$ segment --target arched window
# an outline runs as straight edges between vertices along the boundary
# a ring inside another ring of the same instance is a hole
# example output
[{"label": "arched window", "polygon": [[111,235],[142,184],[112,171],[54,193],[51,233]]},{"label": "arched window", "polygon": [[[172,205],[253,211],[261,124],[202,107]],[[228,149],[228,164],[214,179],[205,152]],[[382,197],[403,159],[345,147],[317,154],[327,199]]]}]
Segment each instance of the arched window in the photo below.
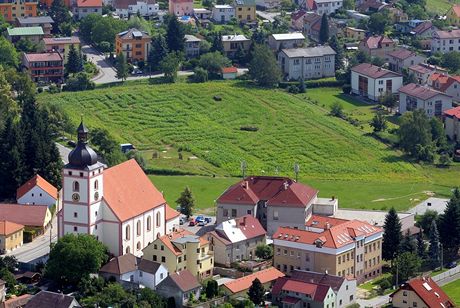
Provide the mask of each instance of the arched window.
[{"label": "arched window", "polygon": [[156,217],[156,226],[159,227],[161,226],[161,220],[160,222],[161,218],[161,213],[159,212],[157,212]]},{"label": "arched window", "polygon": [[147,219],[147,231],[151,231],[151,216],[148,216]]},{"label": "arched window", "polygon": [[137,236],[140,236],[141,234],[141,223],[142,222],[138,221],[136,226],[137,232]]},{"label": "arched window", "polygon": [[127,246],[125,251],[127,255],[129,252],[130,254],[130,248],[131,247]]},{"label": "arched window", "polygon": [[74,181],[73,184],[73,191],[75,192],[79,192],[80,188],[79,182],[78,181]]},{"label": "arched window", "polygon": [[158,232],[156,237],[157,239],[160,238],[161,234],[160,236],[160,232],[159,234]]},{"label": "arched window", "polygon": [[137,250],[140,250],[141,249],[141,245],[140,241],[138,242],[137,243],[137,247],[136,245]]},{"label": "arched window", "polygon": [[95,180],[94,185],[94,189],[97,190],[98,190],[98,180]]},{"label": "arched window", "polygon": [[129,240],[130,238],[130,227],[128,224],[125,229],[125,234],[126,232],[125,236],[126,240]]}]

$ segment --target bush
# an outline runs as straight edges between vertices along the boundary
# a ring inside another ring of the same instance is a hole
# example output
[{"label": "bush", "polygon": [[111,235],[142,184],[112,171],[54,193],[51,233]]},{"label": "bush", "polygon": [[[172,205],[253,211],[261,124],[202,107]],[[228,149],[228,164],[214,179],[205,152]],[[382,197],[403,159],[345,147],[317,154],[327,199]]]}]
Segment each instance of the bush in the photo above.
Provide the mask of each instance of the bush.
[{"label": "bush", "polygon": [[297,94],[299,93],[299,89],[298,86],[294,85],[290,85],[287,89],[288,92],[293,94]]},{"label": "bush", "polygon": [[337,117],[342,118],[344,117],[343,108],[342,104],[340,102],[336,101],[331,105],[331,108],[330,115]]},{"label": "bush", "polygon": [[66,84],[63,89],[65,91],[78,91],[91,90],[95,88],[95,84],[89,79],[88,74],[81,72],[71,77],[67,80]]},{"label": "bush", "polygon": [[56,85],[57,84],[51,84],[48,89],[48,92],[52,94],[59,93],[61,92],[61,87]]},{"label": "bush", "polygon": [[207,70],[204,69],[200,67],[196,67],[198,68],[195,68],[193,78],[194,82],[201,83],[208,81],[208,74]]},{"label": "bush", "polygon": [[38,87],[37,89],[38,93],[42,93],[43,92],[43,88],[42,87]]}]

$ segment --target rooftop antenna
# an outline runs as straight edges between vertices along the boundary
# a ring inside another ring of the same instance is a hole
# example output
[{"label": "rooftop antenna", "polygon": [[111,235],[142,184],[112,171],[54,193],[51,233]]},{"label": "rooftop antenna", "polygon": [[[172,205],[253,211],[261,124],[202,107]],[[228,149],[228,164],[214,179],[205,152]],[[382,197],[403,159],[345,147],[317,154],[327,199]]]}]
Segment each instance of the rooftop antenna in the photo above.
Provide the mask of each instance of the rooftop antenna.
[{"label": "rooftop antenna", "polygon": [[245,177],[245,173],[247,166],[247,164],[245,160],[241,161],[241,168],[243,180]]},{"label": "rooftop antenna", "polygon": [[300,169],[300,167],[298,163],[296,163],[295,162],[294,167],[295,179],[297,183],[298,181],[298,176]]}]

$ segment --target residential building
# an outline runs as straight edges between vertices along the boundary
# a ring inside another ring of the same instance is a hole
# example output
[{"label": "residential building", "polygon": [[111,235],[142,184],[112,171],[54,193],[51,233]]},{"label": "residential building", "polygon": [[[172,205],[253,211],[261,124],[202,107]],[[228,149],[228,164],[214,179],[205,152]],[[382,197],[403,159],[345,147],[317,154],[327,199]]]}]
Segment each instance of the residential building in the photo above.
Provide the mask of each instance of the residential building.
[{"label": "residential building", "polygon": [[365,0],[364,2],[358,3],[356,4],[356,8],[358,12],[365,13],[373,13],[381,11],[384,9],[389,7],[389,4],[382,2],[378,0]]},{"label": "residential building", "polygon": [[72,45],[73,45],[76,50],[80,52],[81,44],[80,40],[78,36],[73,36],[69,37],[60,37],[44,38],[43,41],[45,45],[45,51],[50,52],[59,52],[61,55],[66,64],[68,59],[68,54]]},{"label": "residential building", "polygon": [[168,234],[179,228],[180,224],[180,213],[177,211],[168,206],[167,208],[166,206],[166,234]]},{"label": "residential building", "polygon": [[99,273],[101,276],[108,280],[114,277],[115,281],[124,285],[129,286],[134,285],[141,288],[146,287],[155,290],[156,286],[168,276],[167,268],[162,264],[142,258],[137,257],[130,253],[124,255],[112,258],[110,261],[100,268]]},{"label": "residential building", "polygon": [[58,198],[58,193],[57,188],[48,182],[43,178],[37,174],[17,189],[16,196],[17,202],[18,204],[39,205],[46,205],[50,207],[57,204]]},{"label": "residential building", "polygon": [[343,0],[314,0],[316,9],[316,13],[322,16],[324,14],[329,15],[336,12],[339,9],[343,6]]},{"label": "residential building", "polygon": [[389,296],[393,307],[403,308],[418,307],[426,308],[436,307],[451,308],[456,306],[452,299],[449,298],[447,294],[443,291],[431,277],[418,277],[412,279],[403,285],[396,291]]},{"label": "residential building", "polygon": [[257,20],[256,17],[256,4],[255,0],[234,0],[233,2],[233,6],[235,9],[235,16],[239,22],[253,22]]},{"label": "residential building", "polygon": [[409,73],[410,73],[414,74],[417,79],[418,83],[423,85],[429,83],[430,77],[432,74],[437,73],[442,73],[447,74],[447,70],[437,66],[432,65],[425,63],[419,63],[418,65],[414,65],[409,67],[408,69]]},{"label": "residential building", "polygon": [[102,15],[102,0],[77,0],[76,2],[76,6],[74,7],[73,12],[77,19],[81,20],[85,17],[90,14],[95,14]]},{"label": "residential building", "polygon": [[402,85],[402,74],[398,73],[367,63],[363,63],[356,66],[351,69],[351,81],[352,93],[362,96],[374,101],[378,101],[382,96],[389,93],[394,94],[398,94],[398,90]]},{"label": "residential building", "polygon": [[276,9],[280,7],[281,3],[281,1],[279,0],[255,0],[256,2],[256,6],[261,8],[264,9]]},{"label": "residential building", "polygon": [[445,126],[445,131],[450,140],[451,140],[455,142],[460,142],[460,107],[456,107],[444,111],[443,113],[443,117]]},{"label": "residential building", "polygon": [[293,12],[291,15],[291,28],[292,28],[298,31],[302,31],[304,27],[304,17],[306,16],[307,12],[304,10],[298,10],[300,11]]},{"label": "residential building", "polygon": [[296,229],[288,227],[280,227],[273,236],[274,254],[274,266],[289,276],[296,269],[330,274],[345,277],[349,276],[355,278],[359,283],[380,275],[382,266],[382,253],[381,246],[383,234],[383,229],[360,220],[346,220],[323,216],[313,215],[306,224],[307,230]]},{"label": "residential building", "polygon": [[224,283],[222,287],[224,293],[232,298],[245,297],[254,280],[257,278],[259,280],[266,290],[270,289],[278,278],[286,276],[281,272],[273,267],[269,267],[269,268],[261,270],[240,278]]},{"label": "residential building", "polygon": [[230,5],[214,5],[212,9],[212,18],[215,22],[222,23],[227,23],[232,20],[235,16],[235,8]]},{"label": "residential building", "polygon": [[434,32],[439,30],[438,28],[433,25],[431,20],[429,20],[421,23],[411,30],[410,33],[412,35],[417,39],[418,39],[424,50],[431,50],[431,40]]},{"label": "residential building", "polygon": [[194,58],[199,56],[200,54],[200,44],[202,40],[197,37],[193,35],[185,35],[185,54],[187,58]]},{"label": "residential building", "polygon": [[225,67],[221,69],[222,78],[225,80],[230,79],[236,79],[236,78],[238,74],[238,70],[236,67],[232,66],[233,67]]},{"label": "residential building", "polygon": [[373,35],[375,36],[370,36],[361,41],[358,48],[364,52],[368,55],[372,57],[378,57],[382,59],[386,62],[390,61],[389,60],[388,54],[391,52],[396,50],[396,42],[391,39],[387,37],[383,36],[379,36]]},{"label": "residential building", "polygon": [[205,236],[200,237],[186,230],[179,229],[167,235],[161,236],[154,240],[148,246],[143,249],[143,258],[164,264],[170,274],[175,272],[179,272],[185,269],[189,270],[193,275],[197,276],[200,280],[208,278],[212,276],[214,264],[214,255],[210,248],[209,242]]},{"label": "residential building", "polygon": [[434,31],[432,35],[431,46],[431,50],[433,53],[436,52],[446,53],[452,51],[460,51],[460,28],[455,30],[441,31],[442,30]]},{"label": "residential building", "polygon": [[352,27],[346,27],[344,33],[345,37],[348,38],[352,39],[356,41],[360,41],[364,39],[365,38],[366,30],[356,28]]},{"label": "residential building", "polygon": [[13,43],[15,43],[21,39],[26,39],[32,42],[33,43],[38,44],[43,37],[44,35],[43,29],[40,27],[16,27],[14,28],[8,28],[7,31],[7,38]]},{"label": "residential building", "polygon": [[21,225],[30,229],[34,229],[38,235],[43,234],[46,229],[51,223],[52,215],[47,206],[41,205],[29,205],[7,204],[0,204],[0,221],[6,220],[13,223]]},{"label": "residential building", "polygon": [[424,110],[429,117],[437,116],[438,117],[442,116],[443,112],[444,111],[452,108],[452,97],[426,86],[419,85],[412,83],[404,86],[399,89],[399,96],[400,100],[399,105],[399,113],[403,114],[408,111],[413,111],[419,109]]},{"label": "residential building", "polygon": [[70,308],[81,307],[77,300],[72,296],[61,293],[57,293],[48,291],[40,291],[40,292],[32,296],[25,305],[24,308],[47,308],[51,307],[56,308]]},{"label": "residential building", "polygon": [[193,16],[199,20],[201,21],[205,20],[209,20],[211,17],[212,12],[210,10],[203,8],[194,8],[193,11]]},{"label": "residential building", "polygon": [[23,245],[23,236],[24,226],[7,220],[0,220],[0,254],[4,254],[13,250]]},{"label": "residential building", "polygon": [[286,49],[282,49],[278,56],[278,62],[285,79],[289,80],[310,79],[316,79],[335,76],[335,58],[336,52],[329,46],[317,46],[314,47]]},{"label": "residential building", "polygon": [[8,299],[3,303],[2,303],[5,308],[15,308],[24,307],[27,303],[33,296],[34,295],[29,294],[26,294],[15,297]]},{"label": "residential building", "polygon": [[[304,18],[304,27],[303,31],[307,36],[309,38],[315,42],[319,42],[319,36],[321,28],[321,22],[322,16],[315,13],[309,12],[308,11]],[[329,18],[329,32],[330,36],[332,36],[337,35],[338,31],[338,29],[335,23],[332,19]]]},{"label": "residential building", "polygon": [[7,22],[13,23],[17,17],[33,17],[37,16],[38,0],[2,0],[0,3],[0,14],[5,20]]},{"label": "residential building", "polygon": [[186,306],[193,293],[193,298],[197,299],[200,298],[202,286],[197,279],[188,269],[184,269],[184,270],[171,274],[158,285],[156,291],[158,294],[166,298],[172,297],[175,299],[175,303],[176,307],[180,308]]},{"label": "residential building", "polygon": [[44,53],[24,53],[22,57],[22,65],[24,69],[29,75],[34,82],[39,83],[48,83],[52,82],[57,83],[62,83],[64,76],[64,65],[62,57],[59,52],[48,52]]},{"label": "residential building", "polygon": [[193,16],[193,0],[169,0],[169,13],[174,15],[177,16]]},{"label": "residential building", "polygon": [[102,163],[98,161],[98,155],[88,144],[88,137],[89,131],[82,121],[77,130],[77,146],[69,153],[68,162],[63,168],[62,201],[62,210],[58,212],[58,237],[60,238],[69,233],[76,234],[89,234],[94,236],[108,247],[109,251],[116,257],[130,252],[139,257],[147,245],[165,234],[166,226],[166,210],[168,206],[162,194],[156,188],[134,159],[122,163],[108,168]]},{"label": "residential building", "polygon": [[273,286],[272,291],[273,303],[281,307],[334,307],[336,300],[336,296],[331,287],[323,284],[317,284],[292,278],[284,277],[278,278]]},{"label": "residential building", "polygon": [[35,17],[17,17],[16,20],[16,26],[19,27],[41,27],[43,31],[45,36],[50,36],[54,21],[51,17],[47,16],[39,16]]},{"label": "residential building", "polygon": [[245,215],[245,216],[225,221],[216,226],[215,230],[208,233],[208,239],[211,245],[211,249],[214,253],[215,263],[228,267],[230,267],[232,263],[244,260],[252,260],[256,258],[255,253],[258,245],[262,245],[266,243],[266,232],[265,230],[257,219],[251,215]]},{"label": "residential building", "polygon": [[326,198],[318,198],[318,191],[311,187],[297,182],[287,177],[261,176],[249,176],[241,181],[229,187],[217,200],[217,206],[216,221],[219,225],[221,222],[246,215],[251,215],[257,218],[270,237],[276,231],[278,227],[287,225],[298,228],[305,229],[305,222],[311,217],[312,212],[327,215],[333,215],[337,209],[338,205],[338,200],[334,198],[330,199]]},{"label": "residential building", "polygon": [[127,61],[131,62],[146,61],[151,47],[151,42],[152,38],[145,32],[132,28],[117,34],[115,38],[115,48],[117,54],[123,53],[127,60]]},{"label": "residential building", "polygon": [[388,53],[389,62],[389,66],[390,70],[397,72],[402,73],[403,69],[406,69],[412,66],[426,61],[426,57],[419,55],[415,52],[407,49],[400,49],[395,51]]},{"label": "residential building", "polygon": [[394,7],[390,7],[385,9],[388,11],[388,15],[391,20],[390,22],[393,24],[398,23],[407,23],[409,20],[408,15],[401,9]]},{"label": "residential building", "polygon": [[251,40],[247,38],[243,35],[238,35],[234,34],[236,35],[228,35],[222,36],[222,42],[224,50],[225,55],[230,58],[234,57],[238,50],[240,49],[245,52],[248,52],[250,48],[251,44]]},{"label": "residential building", "polygon": [[460,76],[451,76],[447,74],[441,73],[432,73],[428,79],[428,85],[434,89],[443,93],[451,97],[455,102],[460,102]]},{"label": "residential building", "polygon": [[447,21],[449,25],[458,26],[460,26],[460,6],[459,4],[455,4],[447,11],[446,16],[446,21]]},{"label": "residential building", "polygon": [[286,48],[286,49],[302,47],[305,43],[305,39],[304,35],[300,32],[290,32],[292,33],[276,34],[271,34],[268,39],[268,44],[271,49],[277,52],[281,50]]},{"label": "residential building", "polygon": [[138,14],[144,18],[148,18],[157,15],[159,11],[159,4],[154,0],[113,0],[112,5],[115,10],[116,14],[122,18],[129,18],[129,16]]}]

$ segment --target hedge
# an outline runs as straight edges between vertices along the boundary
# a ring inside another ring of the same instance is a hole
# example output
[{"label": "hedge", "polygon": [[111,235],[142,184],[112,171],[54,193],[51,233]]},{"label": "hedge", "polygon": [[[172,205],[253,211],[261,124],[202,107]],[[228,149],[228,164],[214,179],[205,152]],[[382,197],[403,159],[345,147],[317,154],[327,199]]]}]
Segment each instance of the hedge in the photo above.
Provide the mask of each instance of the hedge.
[{"label": "hedge", "polygon": [[[324,78],[326,79],[310,80],[305,81],[306,89],[310,88],[329,87],[339,87],[343,85],[343,82],[339,81],[334,78]],[[291,81],[287,82],[280,82],[278,87],[283,88],[283,89],[293,85],[298,86],[299,86],[299,82],[297,81]]]}]

